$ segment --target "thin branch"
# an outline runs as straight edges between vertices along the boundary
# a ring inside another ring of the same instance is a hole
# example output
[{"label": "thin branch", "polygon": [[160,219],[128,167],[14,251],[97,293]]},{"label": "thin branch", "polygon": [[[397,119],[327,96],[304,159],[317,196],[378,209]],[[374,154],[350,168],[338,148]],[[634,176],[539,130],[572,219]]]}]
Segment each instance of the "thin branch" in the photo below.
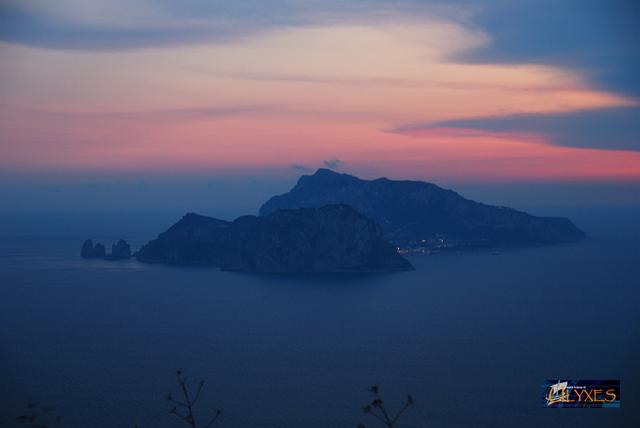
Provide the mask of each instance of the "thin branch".
[{"label": "thin branch", "polygon": [[[198,424],[195,417],[194,408],[200,397],[204,386],[204,381],[198,382],[195,393],[191,393],[187,384],[188,382],[188,378],[182,374],[182,370],[178,369],[176,372],[176,377],[184,400],[177,400],[170,394],[167,395],[167,400],[175,406],[168,412],[177,416],[193,428],[198,428]],[[211,428],[222,412],[218,409],[213,417],[203,428]],[[178,410],[178,406],[184,409],[184,412]]]},{"label": "thin branch", "polygon": [[[412,404],[413,406],[413,398],[409,395],[402,408],[391,418],[386,408],[380,393],[379,387],[377,385],[373,385],[369,390],[374,396],[374,400],[368,405],[363,408],[364,412],[373,416],[382,424],[388,428],[394,428],[397,421]],[[358,428],[365,427],[361,423]]]},{"label": "thin branch", "polygon": [[193,400],[192,405],[195,405],[198,399],[199,398],[204,385],[204,381],[203,380],[199,382],[198,389]]},{"label": "thin branch", "polygon": [[216,414],[206,426],[205,424],[205,428],[208,428],[212,426],[221,414],[221,410],[217,410]]},{"label": "thin branch", "polygon": [[410,405],[411,404],[406,403],[405,404],[397,413],[392,420],[392,423],[395,423],[403,413],[407,410]]}]

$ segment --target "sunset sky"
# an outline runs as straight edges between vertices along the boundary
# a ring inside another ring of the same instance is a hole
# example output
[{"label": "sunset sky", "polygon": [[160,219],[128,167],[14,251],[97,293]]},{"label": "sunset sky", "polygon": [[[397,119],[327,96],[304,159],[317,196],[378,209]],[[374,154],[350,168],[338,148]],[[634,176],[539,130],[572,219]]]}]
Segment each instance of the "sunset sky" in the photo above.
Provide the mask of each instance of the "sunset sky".
[{"label": "sunset sky", "polygon": [[379,1],[375,0],[337,1],[254,0],[229,2],[194,0],[124,1],[74,0],[4,0],[0,6],[0,168],[5,176],[111,176],[134,174],[231,177],[241,175],[294,176],[326,166],[367,177],[384,175],[441,182],[513,182],[640,181],[640,6],[634,1]]}]

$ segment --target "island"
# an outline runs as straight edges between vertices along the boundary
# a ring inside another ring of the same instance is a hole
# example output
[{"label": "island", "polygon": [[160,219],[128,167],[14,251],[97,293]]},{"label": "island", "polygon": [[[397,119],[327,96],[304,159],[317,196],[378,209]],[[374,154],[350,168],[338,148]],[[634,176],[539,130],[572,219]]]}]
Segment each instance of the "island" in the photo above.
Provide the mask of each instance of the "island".
[{"label": "island", "polygon": [[94,245],[92,239],[87,239],[83,244],[81,250],[81,257],[86,259],[93,258],[106,258],[106,249],[103,244],[97,243]]},{"label": "island", "polygon": [[81,257],[87,259],[97,258],[114,261],[117,260],[126,260],[131,258],[132,254],[130,245],[123,239],[119,239],[117,243],[112,245],[112,252],[107,255],[105,246],[99,243],[93,244],[92,239],[87,239],[83,244],[81,250]]},{"label": "island", "polygon": [[473,248],[530,246],[574,242],[585,238],[585,233],[579,229],[567,218],[534,216],[511,208],[489,205],[466,199],[454,191],[445,189],[431,183],[419,181],[403,181],[380,178],[373,180],[364,180],[354,176],[325,169],[320,169],[312,175],[303,175],[288,193],[270,198],[260,209],[260,215],[266,216],[278,210],[306,207],[318,207],[328,204],[346,204],[380,224],[386,238],[403,252],[448,248]]},{"label": "island", "polygon": [[141,248],[136,255],[137,260],[144,263],[217,266],[224,270],[255,273],[328,273],[387,272],[411,270],[412,266],[384,237],[382,227],[346,204],[328,204],[320,207],[281,209],[262,216],[242,216],[231,222],[191,213],[187,214],[167,230]]},{"label": "island", "polygon": [[[449,249],[514,247],[575,242],[585,237],[585,233],[579,229],[567,218],[534,216],[508,207],[489,205],[467,199],[455,192],[427,182],[390,180],[386,178],[367,180],[326,169],[320,169],[312,175],[303,175],[289,192],[271,198],[260,208],[259,215],[246,215],[230,221],[189,213],[164,232],[143,246],[135,255],[139,262],[199,266],[217,266],[224,270],[257,273],[301,273],[390,272],[414,269],[402,255],[413,252],[429,252]],[[105,254],[105,247],[87,240],[81,250],[82,257],[120,260],[131,258],[131,247],[123,239],[114,245],[110,254]]]}]

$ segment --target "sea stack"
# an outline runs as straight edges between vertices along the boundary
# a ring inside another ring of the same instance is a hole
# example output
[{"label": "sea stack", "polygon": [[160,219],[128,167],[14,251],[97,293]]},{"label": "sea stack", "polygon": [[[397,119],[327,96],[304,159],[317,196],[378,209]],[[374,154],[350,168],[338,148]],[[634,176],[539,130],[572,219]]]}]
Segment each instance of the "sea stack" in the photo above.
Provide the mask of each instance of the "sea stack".
[{"label": "sea stack", "polygon": [[106,255],[106,250],[103,244],[97,243],[94,245],[92,239],[87,239],[83,244],[81,251],[81,257],[86,259],[91,258],[104,258]]},{"label": "sea stack", "polygon": [[117,243],[112,245],[112,249],[111,253],[105,258],[108,260],[125,260],[131,258],[131,248],[129,244],[124,240],[120,239]]}]

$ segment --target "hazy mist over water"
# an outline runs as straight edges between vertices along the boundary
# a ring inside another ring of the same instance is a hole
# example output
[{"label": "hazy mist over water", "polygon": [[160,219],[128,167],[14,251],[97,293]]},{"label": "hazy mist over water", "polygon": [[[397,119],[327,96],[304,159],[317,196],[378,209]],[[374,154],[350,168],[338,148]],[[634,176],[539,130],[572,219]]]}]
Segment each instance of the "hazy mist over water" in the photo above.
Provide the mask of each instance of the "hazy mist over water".
[{"label": "hazy mist over water", "polygon": [[[41,176],[3,176],[0,182],[0,194],[3,204],[0,208],[0,236],[77,236],[83,238],[97,234],[120,235],[125,238],[143,237],[148,240],[163,231],[188,211],[229,220],[247,214],[256,214],[261,205],[274,195],[288,192],[295,184],[301,173],[284,171],[278,174],[243,176],[182,177],[162,176],[89,176],[79,177],[63,175]],[[632,182],[502,182],[498,183],[432,180],[439,186],[454,190],[467,198],[490,204],[507,206],[537,215],[569,217],[590,235],[617,236],[627,238],[633,233],[640,240],[640,223],[636,219],[640,214],[640,184]]]},{"label": "hazy mist over water", "polygon": [[[181,425],[167,414],[166,392],[177,392],[173,372],[181,366],[189,376],[208,381],[200,410],[223,408],[222,427],[354,427],[365,419],[360,407],[370,400],[366,387],[378,381],[388,403],[400,405],[406,393],[412,393],[416,403],[401,426],[491,427],[495,426],[630,427],[640,423],[636,402],[640,399],[639,297],[640,251],[636,208],[568,208],[556,213],[569,216],[590,235],[583,243],[493,252],[465,252],[411,257],[417,271],[383,275],[309,278],[248,275],[222,272],[215,268],[185,268],[80,259],[78,252],[83,238],[89,237],[108,245],[123,236],[135,249],[174,222],[183,213],[94,213],[6,216],[0,248],[1,395],[11,398],[3,404],[1,426],[9,423],[30,396],[53,407],[65,417],[65,426],[111,427],[115,426],[168,427]],[[544,378],[621,378],[623,395],[621,409],[566,410],[541,408],[541,385]],[[532,212],[549,215],[544,206]]]}]

